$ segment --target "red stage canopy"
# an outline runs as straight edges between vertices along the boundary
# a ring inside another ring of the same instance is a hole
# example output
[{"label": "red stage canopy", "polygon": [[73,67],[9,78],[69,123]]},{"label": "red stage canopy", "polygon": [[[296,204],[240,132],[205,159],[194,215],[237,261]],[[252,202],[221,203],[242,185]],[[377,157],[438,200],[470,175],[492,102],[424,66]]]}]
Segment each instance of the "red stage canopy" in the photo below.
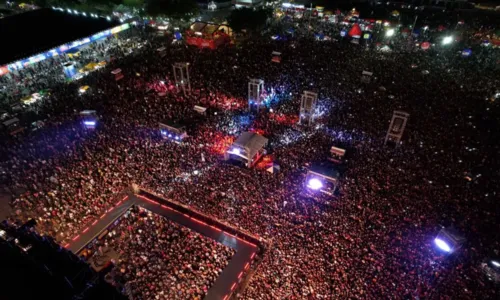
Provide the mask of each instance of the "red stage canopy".
[{"label": "red stage canopy", "polygon": [[354,37],[360,37],[362,35],[362,31],[359,25],[357,24],[358,23],[354,24],[350,31],[348,33],[349,36]]}]

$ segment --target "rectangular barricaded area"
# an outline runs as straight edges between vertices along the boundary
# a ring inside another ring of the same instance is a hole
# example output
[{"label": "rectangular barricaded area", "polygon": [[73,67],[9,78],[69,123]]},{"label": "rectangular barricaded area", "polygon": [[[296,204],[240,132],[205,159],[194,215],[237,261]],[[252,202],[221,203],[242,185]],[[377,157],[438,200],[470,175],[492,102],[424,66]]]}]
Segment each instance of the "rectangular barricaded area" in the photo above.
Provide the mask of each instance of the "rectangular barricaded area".
[{"label": "rectangular barricaded area", "polygon": [[219,275],[228,264],[231,258],[235,254],[234,250],[174,222],[141,207],[134,206],[129,210],[117,221],[117,225],[109,231],[107,235],[92,245],[92,251],[97,252],[110,248],[114,250],[120,255],[115,267],[108,277],[118,286],[128,284],[127,289],[131,292],[134,299],[202,299]]}]

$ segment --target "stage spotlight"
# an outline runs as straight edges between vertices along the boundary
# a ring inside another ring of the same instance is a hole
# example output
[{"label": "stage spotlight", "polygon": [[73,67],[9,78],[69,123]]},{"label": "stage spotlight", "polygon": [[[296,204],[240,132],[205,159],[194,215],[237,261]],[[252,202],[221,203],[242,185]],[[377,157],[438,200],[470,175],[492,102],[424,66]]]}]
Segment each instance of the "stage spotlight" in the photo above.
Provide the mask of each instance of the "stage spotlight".
[{"label": "stage spotlight", "polygon": [[179,140],[179,136],[175,136],[175,140]]},{"label": "stage spotlight", "polygon": [[315,178],[311,178],[308,183],[308,187],[309,187],[314,190],[318,190],[322,188],[323,186],[323,184],[319,179]]},{"label": "stage spotlight", "polygon": [[444,241],[442,239],[436,238],[435,237],[434,242],[437,246],[437,247],[446,252],[451,252],[452,250],[448,244]]},{"label": "stage spotlight", "polygon": [[496,267],[500,267],[500,263],[496,261],[492,260],[491,262],[493,266],[494,265]]},{"label": "stage spotlight", "polygon": [[241,153],[240,150],[241,149],[235,148],[234,147],[232,152],[237,155],[239,155]]},{"label": "stage spotlight", "polygon": [[453,37],[451,36],[447,36],[443,38],[442,43],[444,45],[451,44],[453,41]]},{"label": "stage spotlight", "polygon": [[388,29],[386,32],[386,36],[388,37],[392,37],[395,33],[395,30],[393,29]]},{"label": "stage spotlight", "polygon": [[96,122],[94,121],[84,121],[84,125],[89,126],[95,126],[96,124]]}]

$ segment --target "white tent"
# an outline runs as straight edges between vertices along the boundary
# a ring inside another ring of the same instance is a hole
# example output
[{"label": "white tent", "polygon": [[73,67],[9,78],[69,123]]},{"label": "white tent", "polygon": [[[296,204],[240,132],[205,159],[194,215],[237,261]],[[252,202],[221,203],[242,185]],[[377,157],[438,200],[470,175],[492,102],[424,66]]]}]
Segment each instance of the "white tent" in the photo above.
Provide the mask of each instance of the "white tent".
[{"label": "white tent", "polygon": [[252,132],[245,132],[239,136],[237,140],[233,143],[230,149],[226,152],[225,156],[226,160],[230,158],[230,155],[234,155],[234,156],[244,160],[247,166],[250,167],[260,158],[263,147],[268,143],[268,139],[256,133]]},{"label": "white tent", "polygon": [[194,109],[195,111],[201,114],[205,114],[205,113],[207,109],[207,108],[196,105],[195,104]]}]

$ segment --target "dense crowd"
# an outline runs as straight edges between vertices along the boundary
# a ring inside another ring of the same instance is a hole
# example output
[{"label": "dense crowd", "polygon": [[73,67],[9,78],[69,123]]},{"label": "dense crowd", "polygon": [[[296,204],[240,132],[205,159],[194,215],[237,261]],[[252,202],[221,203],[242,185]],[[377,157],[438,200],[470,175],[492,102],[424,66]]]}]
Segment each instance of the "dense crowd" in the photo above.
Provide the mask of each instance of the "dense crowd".
[{"label": "dense crowd", "polygon": [[120,256],[110,276],[113,283],[124,290],[127,283],[134,299],[202,299],[230,260],[235,251],[221,244],[172,221],[141,208],[134,207],[120,219],[118,225],[113,228],[104,239],[98,241],[92,245],[92,251],[98,255],[105,249],[109,247],[118,251]]},{"label": "dense crowd", "polygon": [[[497,299],[499,294],[481,273],[479,265],[498,249],[498,203],[495,199],[498,187],[498,100],[494,96],[499,85],[497,52],[493,49],[481,51],[467,58],[447,49],[382,52],[346,42],[315,42],[309,38],[275,41],[267,37],[254,37],[240,45],[212,51],[188,48],[159,39],[149,39],[139,54],[116,59],[106,69],[89,74],[82,81],[96,91],[91,95],[77,95],[80,82],[54,86],[52,94],[38,114],[47,124],[41,131],[2,142],[0,171],[3,185],[13,196],[13,219],[36,218],[38,230],[64,243],[115,203],[117,193],[134,183],[171,198],[267,239],[272,245],[241,297],[248,299],[408,299],[417,297],[431,299]],[[222,161],[221,151],[242,132],[256,129],[270,139],[270,148],[281,167],[277,174],[236,166]],[[331,197],[321,194],[310,195],[304,192],[305,167],[312,162],[325,159],[332,144],[345,147],[348,153],[338,195]],[[244,105],[228,108],[227,103],[240,103],[246,98],[248,78],[260,78],[277,93],[270,109],[250,117],[243,111]],[[305,89],[318,92],[323,115],[313,129],[300,128],[287,122],[298,115],[300,95]],[[453,226],[467,238],[464,247],[450,257],[439,252],[431,242],[442,226]],[[383,141],[393,110],[405,110],[411,115],[401,146],[396,148],[383,146]],[[171,88],[157,88],[173,85],[172,62],[189,61],[193,94],[187,97]],[[160,138],[158,122],[166,119],[190,124],[189,137],[179,144]],[[139,269],[143,262],[133,256],[137,247],[139,252],[154,251],[142,237],[143,246],[117,241],[129,264],[125,272]],[[76,113],[84,109],[97,109],[100,119],[96,130],[87,130],[81,126]],[[207,116],[200,116],[192,107],[201,103],[212,108]],[[125,78],[117,82],[108,73],[115,67],[121,68]],[[363,69],[374,73],[371,83],[362,83],[360,79]],[[282,52],[282,63],[271,63],[271,51]],[[150,226],[130,216],[125,222],[134,226]],[[160,57],[155,49],[167,45],[166,56]],[[162,226],[176,226],[162,219]],[[154,278],[156,270],[142,278]],[[130,273],[131,280],[139,276]]]}]

